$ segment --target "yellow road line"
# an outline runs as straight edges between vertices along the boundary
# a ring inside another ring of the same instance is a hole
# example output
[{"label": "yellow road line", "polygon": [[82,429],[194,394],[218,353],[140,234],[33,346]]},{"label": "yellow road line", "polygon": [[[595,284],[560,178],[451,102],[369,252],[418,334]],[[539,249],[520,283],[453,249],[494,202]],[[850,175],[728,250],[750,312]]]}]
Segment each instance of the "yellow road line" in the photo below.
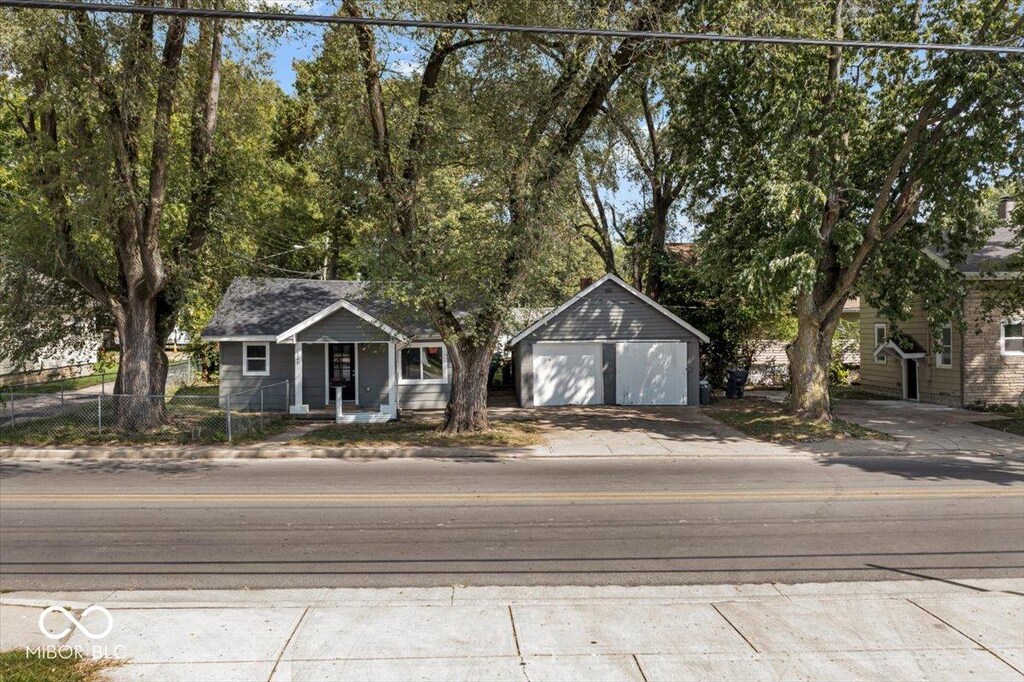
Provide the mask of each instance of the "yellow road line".
[{"label": "yellow road line", "polygon": [[611,491],[501,492],[461,493],[457,492],[435,493],[119,493],[96,493],[40,494],[26,493],[0,494],[0,504],[60,502],[107,503],[143,502],[158,503],[192,502],[203,503],[246,502],[250,503],[313,502],[358,503],[424,503],[565,502],[618,501],[633,502],[797,500],[924,498],[981,498],[1024,497],[1024,486],[1009,489],[963,488],[928,489],[904,488],[849,490],[707,491]]}]

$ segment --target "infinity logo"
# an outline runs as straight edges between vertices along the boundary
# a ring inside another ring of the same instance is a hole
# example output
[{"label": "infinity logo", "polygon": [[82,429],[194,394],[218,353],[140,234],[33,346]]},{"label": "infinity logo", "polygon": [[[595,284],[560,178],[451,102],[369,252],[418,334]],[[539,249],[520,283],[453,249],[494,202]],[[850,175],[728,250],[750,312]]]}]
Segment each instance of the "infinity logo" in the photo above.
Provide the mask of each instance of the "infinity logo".
[{"label": "infinity logo", "polygon": [[[113,618],[111,614],[106,608],[94,604],[85,609],[80,616],[84,620],[87,615],[95,611],[99,612],[106,616],[107,622],[106,628],[100,633],[94,633],[85,627],[72,613],[60,606],[50,606],[41,613],[38,623],[40,631],[47,637],[54,640],[58,640],[66,636],[72,631],[73,627],[77,627],[83,634],[92,639],[99,639],[107,636],[113,628]],[[52,633],[45,627],[45,618],[52,613],[61,613],[71,624],[59,633]]]}]

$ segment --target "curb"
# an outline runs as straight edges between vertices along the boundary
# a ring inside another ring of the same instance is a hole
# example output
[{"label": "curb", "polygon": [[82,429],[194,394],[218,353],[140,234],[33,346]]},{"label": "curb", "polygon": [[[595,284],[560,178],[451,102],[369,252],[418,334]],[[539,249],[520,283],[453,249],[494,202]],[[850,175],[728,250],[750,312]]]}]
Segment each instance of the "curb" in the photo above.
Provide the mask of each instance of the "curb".
[{"label": "curb", "polygon": [[923,458],[941,456],[980,461],[1003,461],[1009,463],[1024,463],[1024,457],[1008,456],[983,452],[949,451],[938,452],[876,451],[855,452],[833,451],[810,451],[783,453],[717,453],[713,454],[631,453],[610,453],[606,452],[557,454],[547,451],[493,447],[460,448],[442,447],[407,447],[385,448],[359,447],[284,447],[275,445],[227,447],[213,446],[86,446],[74,448],[40,447],[0,447],[0,461],[93,461],[114,460],[137,461],[168,460],[273,460],[328,459],[345,460],[428,459],[492,462],[503,459],[516,460],[634,459],[649,460],[795,460],[815,460],[846,457]]},{"label": "curb", "polygon": [[167,459],[190,460],[224,459],[325,459],[458,458],[488,460],[529,456],[529,452],[495,448],[452,448],[430,447],[374,448],[338,448],[259,446],[246,447],[188,446],[93,446],[73,448],[17,447],[0,449],[0,461],[11,460],[101,460],[112,459],[135,460]]}]

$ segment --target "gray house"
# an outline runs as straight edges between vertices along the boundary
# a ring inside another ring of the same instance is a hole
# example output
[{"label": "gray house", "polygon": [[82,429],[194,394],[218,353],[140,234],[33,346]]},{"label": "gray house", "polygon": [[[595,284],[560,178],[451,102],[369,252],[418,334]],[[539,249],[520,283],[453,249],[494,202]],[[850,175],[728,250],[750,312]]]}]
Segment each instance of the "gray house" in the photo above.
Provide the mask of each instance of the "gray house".
[{"label": "gray house", "polygon": [[[231,284],[201,338],[220,344],[220,397],[224,405],[230,396],[232,409],[286,409],[294,414],[307,414],[310,410],[333,409],[339,422],[367,422],[393,420],[401,409],[444,409],[450,395],[452,371],[446,347],[432,327],[384,298],[366,282],[293,279],[237,278]],[[539,319],[509,342],[513,355],[516,393],[521,407],[594,404],[677,405],[698,404],[699,343],[708,337],[613,275],[607,275]]]},{"label": "gray house", "polygon": [[[233,408],[256,408],[261,387],[275,386],[275,391],[263,391],[266,409],[283,409],[286,399],[290,413],[303,415],[313,409],[333,408],[342,422],[384,421],[395,418],[399,409],[444,409],[450,395],[451,369],[446,350],[435,330],[383,299],[366,282],[330,280],[238,278],[229,287],[201,338],[220,343],[220,392],[222,403],[231,394]],[[287,399],[282,389],[285,381],[289,381]],[[342,403],[340,412],[336,400],[340,392]]]},{"label": "gray house", "polygon": [[709,337],[611,273],[592,284],[511,339],[516,392],[520,406],[619,404],[624,405],[699,405],[699,344]]}]

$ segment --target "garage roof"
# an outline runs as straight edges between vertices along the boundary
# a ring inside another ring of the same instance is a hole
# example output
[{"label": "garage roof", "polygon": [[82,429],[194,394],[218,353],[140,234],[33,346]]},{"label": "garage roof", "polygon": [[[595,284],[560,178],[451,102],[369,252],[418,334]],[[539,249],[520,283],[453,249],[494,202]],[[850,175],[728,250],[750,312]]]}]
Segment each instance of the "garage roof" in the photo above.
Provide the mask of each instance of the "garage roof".
[{"label": "garage roof", "polygon": [[602,285],[610,281],[618,285],[623,289],[653,309],[684,329],[698,337],[702,342],[709,343],[709,338],[684,320],[625,282],[614,274],[609,273],[604,276],[569,299],[513,338],[508,345],[513,346],[556,318],[577,302],[585,298]]}]

